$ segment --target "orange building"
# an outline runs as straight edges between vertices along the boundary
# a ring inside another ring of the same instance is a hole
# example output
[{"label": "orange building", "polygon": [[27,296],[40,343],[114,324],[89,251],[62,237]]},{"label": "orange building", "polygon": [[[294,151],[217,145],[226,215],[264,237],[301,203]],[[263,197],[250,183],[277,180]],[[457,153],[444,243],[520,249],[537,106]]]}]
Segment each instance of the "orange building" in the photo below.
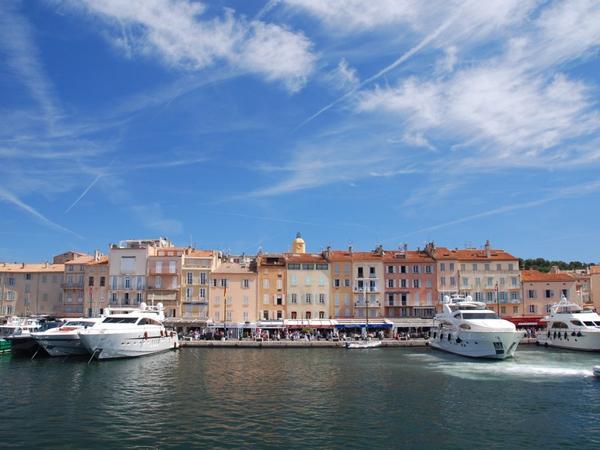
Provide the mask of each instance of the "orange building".
[{"label": "orange building", "polygon": [[259,254],[257,258],[258,282],[258,295],[257,299],[258,305],[258,320],[283,320],[286,316],[286,286],[287,280],[286,259],[283,254]]},{"label": "orange building", "polygon": [[548,313],[551,306],[559,302],[563,296],[569,300],[575,302],[579,301],[576,291],[576,279],[568,273],[552,272],[546,273],[536,270],[523,270],[521,273],[522,281],[523,313],[518,316],[533,319],[539,319],[544,317]]},{"label": "orange building", "polygon": [[354,307],[352,275],[352,247],[346,251],[342,250],[332,250],[328,247],[324,254],[325,259],[329,262],[330,268],[330,298],[329,313],[331,318],[350,318],[354,317]]}]

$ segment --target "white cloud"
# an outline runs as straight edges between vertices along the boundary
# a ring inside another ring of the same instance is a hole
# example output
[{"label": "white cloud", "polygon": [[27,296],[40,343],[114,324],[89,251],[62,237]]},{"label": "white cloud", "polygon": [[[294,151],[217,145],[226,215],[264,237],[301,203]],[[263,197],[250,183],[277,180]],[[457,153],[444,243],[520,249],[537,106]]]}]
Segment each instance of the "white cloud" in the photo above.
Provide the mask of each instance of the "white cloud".
[{"label": "white cloud", "polygon": [[[249,21],[242,17],[236,17],[234,11],[227,9],[221,17],[205,18],[206,8],[202,3],[185,0],[146,0],[142,2],[134,2],[127,0],[85,0],[85,11],[101,18],[112,25],[114,41],[121,47],[125,47],[127,52],[158,55],[169,66],[191,70],[201,70],[218,63],[222,63],[239,70],[264,76],[268,81],[281,81],[293,92],[301,88],[312,71],[316,57],[311,51],[311,42],[301,33],[288,30],[278,25],[265,23],[257,20]],[[81,7],[79,3],[71,3],[77,10]]]},{"label": "white cloud", "polygon": [[359,85],[360,81],[356,73],[356,69],[350,66],[347,60],[342,58],[335,69],[326,74],[325,79],[335,90],[347,91],[355,89]]}]

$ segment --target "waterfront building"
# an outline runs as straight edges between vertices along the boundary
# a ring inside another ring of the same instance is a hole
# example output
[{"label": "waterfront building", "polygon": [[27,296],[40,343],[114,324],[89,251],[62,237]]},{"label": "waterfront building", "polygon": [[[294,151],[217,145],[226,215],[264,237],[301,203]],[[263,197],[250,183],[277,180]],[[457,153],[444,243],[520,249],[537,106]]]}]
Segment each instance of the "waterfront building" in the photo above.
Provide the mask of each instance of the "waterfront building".
[{"label": "waterfront building", "polygon": [[217,267],[219,254],[217,251],[209,250],[200,250],[189,248],[183,253],[182,270],[181,297],[183,306],[182,311],[182,319],[204,322],[209,318],[209,285],[210,273]]},{"label": "waterfront building", "polygon": [[181,284],[183,259],[186,249],[178,247],[167,247],[165,248],[156,248],[154,254],[148,256],[147,285],[147,302],[152,305],[162,303],[164,308],[165,318],[180,317],[182,312],[181,296],[182,282]]},{"label": "waterfront building", "polygon": [[7,316],[24,316],[37,314],[44,315],[61,315],[63,308],[63,284],[64,264],[50,264],[46,262],[33,264],[19,263],[0,263],[0,315]]},{"label": "waterfront building", "polygon": [[287,267],[287,318],[308,320],[313,319],[329,319],[330,274],[328,261],[321,254],[301,253],[290,253],[285,255]]},{"label": "waterfront building", "polygon": [[266,254],[261,253],[257,257],[258,285],[258,319],[264,321],[283,320],[286,316],[286,288],[287,280],[286,259],[283,254],[270,253]]},{"label": "waterfront building", "polygon": [[522,313],[517,315],[523,318],[527,318],[529,322],[534,323],[549,313],[551,306],[559,302],[563,296],[574,303],[579,301],[576,289],[576,279],[570,274],[561,272],[556,268],[552,268],[554,269],[547,273],[536,270],[525,270],[521,271],[523,304]]},{"label": "waterfront building", "polygon": [[589,279],[590,299],[596,311],[600,311],[600,265],[594,265],[589,268]]},{"label": "waterfront building", "polygon": [[354,318],[354,293],[352,279],[352,246],[345,250],[332,250],[328,247],[324,253],[325,258],[329,264],[330,270],[330,304],[329,313],[332,318]]},{"label": "waterfront building", "polygon": [[109,252],[109,306],[138,306],[142,301],[146,301],[148,261],[149,257],[156,254],[156,249],[173,247],[172,243],[166,238],[145,240],[128,240],[122,241],[118,244],[111,244]]},{"label": "waterfront building", "polygon": [[373,252],[352,252],[353,288],[353,297],[354,315],[358,318],[366,318],[368,313],[368,318],[377,318],[384,317],[384,303],[383,299],[384,291],[384,265],[383,260],[385,253],[382,246],[378,246]]},{"label": "waterfront building", "polygon": [[87,254],[76,252],[68,252],[63,255],[68,255],[73,256],[73,259],[64,262],[63,288],[63,317],[82,317],[84,314],[84,292],[85,284],[84,280],[85,274],[85,268],[87,264],[95,260],[94,256]]},{"label": "waterfront building", "polygon": [[432,242],[425,247],[425,251],[436,260],[438,280],[438,295],[441,302],[444,295],[458,292],[465,295],[471,295],[474,300],[487,303],[502,316],[518,315],[522,312],[520,275],[518,258],[503,250],[497,249],[492,249],[488,240],[483,249],[468,248],[451,250],[444,247],[436,247]]},{"label": "waterfront building", "polygon": [[435,315],[438,304],[436,262],[426,251],[409,251],[405,246],[398,250],[386,250],[383,258],[384,270],[384,316],[390,318],[414,318],[431,319]]},{"label": "waterfront building", "polygon": [[224,257],[219,261],[217,266],[210,276],[209,296],[210,300],[209,313],[214,328],[222,329],[227,328],[229,336],[236,337],[249,334],[256,327],[257,309],[257,283],[256,260],[243,256],[241,257]]},{"label": "waterfront building", "polygon": [[103,256],[96,252],[93,260],[84,265],[84,281],[85,285],[84,292],[84,300],[83,304],[86,317],[99,317],[104,311],[108,304],[109,265],[108,256]]}]

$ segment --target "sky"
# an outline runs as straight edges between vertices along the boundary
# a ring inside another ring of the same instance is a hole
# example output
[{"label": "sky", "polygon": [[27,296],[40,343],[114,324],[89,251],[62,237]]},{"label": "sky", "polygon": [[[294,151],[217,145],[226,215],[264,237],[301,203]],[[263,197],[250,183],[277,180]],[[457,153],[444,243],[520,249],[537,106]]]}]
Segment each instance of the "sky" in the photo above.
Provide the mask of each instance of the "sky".
[{"label": "sky", "polygon": [[66,250],[107,251],[110,242],[167,236],[177,244],[247,253],[287,251],[297,231],[302,233],[309,251],[333,248],[422,247],[429,241],[448,247],[482,247],[486,241],[517,256],[600,262],[600,1],[493,0],[482,1],[419,0],[239,0],[54,0],[0,1],[0,261],[41,261]]}]

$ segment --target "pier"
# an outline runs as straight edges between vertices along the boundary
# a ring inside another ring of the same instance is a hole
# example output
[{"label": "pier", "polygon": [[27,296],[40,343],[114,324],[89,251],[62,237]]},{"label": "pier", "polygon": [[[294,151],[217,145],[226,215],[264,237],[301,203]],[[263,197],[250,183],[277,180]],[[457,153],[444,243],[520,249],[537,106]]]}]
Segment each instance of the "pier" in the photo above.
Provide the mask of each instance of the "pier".
[{"label": "pier", "polygon": [[[228,340],[224,341],[214,340],[182,340],[179,347],[211,348],[344,348],[346,345],[346,341],[311,340],[312,341],[300,340],[272,340],[266,341],[244,340]],[[396,339],[384,339],[380,348],[387,347],[427,347],[428,343],[426,339],[394,340]],[[529,344],[535,344],[535,338],[522,338],[520,345]]]}]

